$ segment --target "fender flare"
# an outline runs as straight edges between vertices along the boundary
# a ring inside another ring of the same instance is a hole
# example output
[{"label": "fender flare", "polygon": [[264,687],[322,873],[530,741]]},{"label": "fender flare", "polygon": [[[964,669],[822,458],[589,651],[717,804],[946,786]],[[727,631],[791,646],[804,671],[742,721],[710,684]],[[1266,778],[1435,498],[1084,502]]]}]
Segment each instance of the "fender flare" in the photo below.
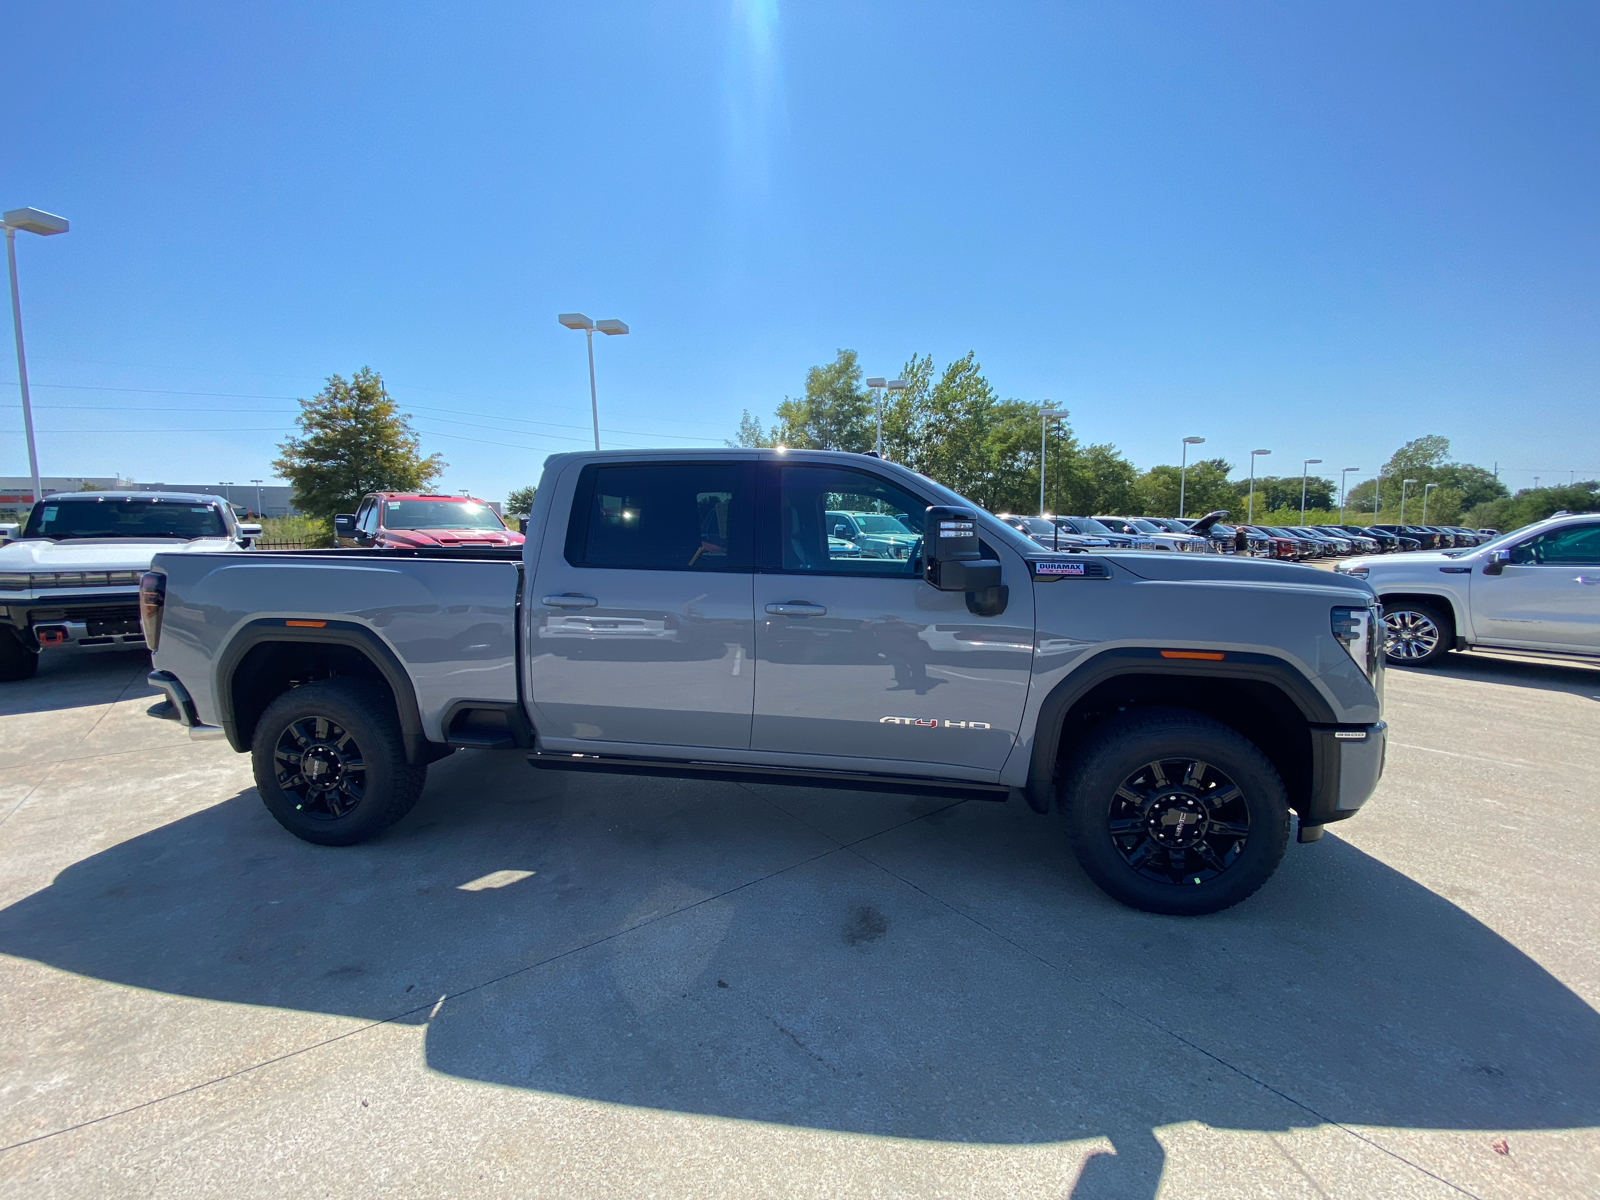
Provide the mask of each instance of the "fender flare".
[{"label": "fender flare", "polygon": [[1272,655],[1228,651],[1222,661],[1162,659],[1159,647],[1120,647],[1099,652],[1074,669],[1053,688],[1042,703],[1036,718],[1025,793],[1031,807],[1044,814],[1053,803],[1052,788],[1065,715],[1074,705],[1097,686],[1119,676],[1156,674],[1192,678],[1207,678],[1263,682],[1275,686],[1292,701],[1308,725],[1334,725],[1338,719],[1331,706],[1300,670],[1285,660]]},{"label": "fender flare", "polygon": [[264,643],[339,645],[357,649],[373,664],[393,692],[408,762],[414,765],[431,761],[429,744],[425,738],[412,680],[394,651],[374,631],[358,623],[328,619],[322,627],[287,626],[285,619],[264,618],[250,621],[237,632],[216,659],[215,694],[220,723],[231,746],[240,753],[250,751],[249,743],[242,742],[234,709],[234,677],[249,651]]}]

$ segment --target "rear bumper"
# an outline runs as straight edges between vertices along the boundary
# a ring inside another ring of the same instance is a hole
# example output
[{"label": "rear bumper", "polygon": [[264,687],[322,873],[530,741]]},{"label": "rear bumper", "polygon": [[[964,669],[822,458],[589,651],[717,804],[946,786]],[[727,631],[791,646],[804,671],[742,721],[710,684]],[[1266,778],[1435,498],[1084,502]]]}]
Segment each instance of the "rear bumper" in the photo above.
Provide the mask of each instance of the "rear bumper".
[{"label": "rear bumper", "polygon": [[191,740],[215,740],[225,736],[225,731],[220,727],[203,724],[199,721],[193,700],[178,678],[170,672],[158,669],[150,672],[147,677],[148,682],[165,693],[173,713],[164,719],[175,719],[188,730]]}]

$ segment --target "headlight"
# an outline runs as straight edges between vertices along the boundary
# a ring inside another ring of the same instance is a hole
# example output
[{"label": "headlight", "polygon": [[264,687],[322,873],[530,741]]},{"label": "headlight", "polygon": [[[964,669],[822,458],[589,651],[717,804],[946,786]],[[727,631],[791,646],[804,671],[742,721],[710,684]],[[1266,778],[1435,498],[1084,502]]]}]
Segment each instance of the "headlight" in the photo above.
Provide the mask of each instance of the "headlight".
[{"label": "headlight", "polygon": [[2,572],[0,576],[0,590],[24,590],[31,586],[31,576],[25,572]]},{"label": "headlight", "polygon": [[121,586],[136,587],[139,583],[142,572],[137,570],[118,571],[7,572],[0,573],[0,590],[11,590]]},{"label": "headlight", "polygon": [[1331,626],[1333,634],[1368,679],[1373,681],[1382,662],[1381,618],[1378,610],[1372,607],[1336,607],[1331,610]]}]

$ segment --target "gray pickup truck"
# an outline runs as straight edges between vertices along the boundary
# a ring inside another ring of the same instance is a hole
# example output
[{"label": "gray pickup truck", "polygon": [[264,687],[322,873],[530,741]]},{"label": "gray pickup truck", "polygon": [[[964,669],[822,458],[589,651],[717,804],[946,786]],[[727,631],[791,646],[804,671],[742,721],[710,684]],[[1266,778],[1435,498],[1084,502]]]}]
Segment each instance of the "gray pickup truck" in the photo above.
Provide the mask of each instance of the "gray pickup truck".
[{"label": "gray pickup truck", "polygon": [[[250,754],[264,804],[291,833],[318,844],[347,845],[378,835],[416,803],[429,763],[462,748],[515,750],[536,768],[747,779],[1021,802],[1062,816],[1081,866],[1112,897],[1147,911],[1198,915],[1234,905],[1266,882],[1285,852],[1293,811],[1302,843],[1355,812],[1374,790],[1384,763],[1382,622],[1367,583],[1307,567],[1218,556],[1121,552],[1055,554],[933,481],[876,457],[841,453],[735,449],[564,454],[548,459],[520,549],[398,550],[159,555],[141,585],[142,621],[171,713],[197,738],[217,737]],[[907,556],[868,557],[829,533],[831,512],[890,515],[915,536]]]}]

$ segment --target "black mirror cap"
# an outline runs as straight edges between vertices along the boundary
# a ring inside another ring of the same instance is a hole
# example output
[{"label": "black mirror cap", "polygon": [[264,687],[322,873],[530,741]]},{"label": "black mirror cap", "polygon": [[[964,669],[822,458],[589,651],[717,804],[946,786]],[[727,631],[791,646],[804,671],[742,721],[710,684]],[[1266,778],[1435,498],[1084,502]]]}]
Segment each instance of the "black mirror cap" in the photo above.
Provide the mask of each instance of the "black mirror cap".
[{"label": "black mirror cap", "polygon": [[955,592],[978,592],[1000,587],[1002,580],[1002,568],[998,560],[986,559],[972,560],[947,560],[941,563],[928,564],[935,568],[934,577],[928,580],[937,590]]}]

